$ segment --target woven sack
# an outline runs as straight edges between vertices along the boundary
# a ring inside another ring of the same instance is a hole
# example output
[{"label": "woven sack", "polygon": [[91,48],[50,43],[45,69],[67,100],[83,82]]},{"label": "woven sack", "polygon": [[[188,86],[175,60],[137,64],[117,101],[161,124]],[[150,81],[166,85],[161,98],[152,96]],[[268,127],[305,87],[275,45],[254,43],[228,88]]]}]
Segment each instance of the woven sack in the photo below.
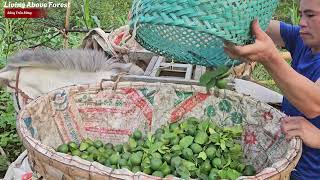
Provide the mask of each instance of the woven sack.
[{"label": "woven sack", "polygon": [[117,84],[113,82],[105,82],[95,85],[84,85],[72,86],[56,90],[34,100],[30,103],[20,112],[17,122],[17,130],[27,150],[32,167],[47,179],[157,179],[159,178],[139,172],[135,174],[125,169],[117,169],[113,170],[96,162],[90,162],[67,154],[59,153],[54,150],[58,145],[71,141],[80,142],[83,138],[100,139],[105,143],[110,142],[114,144],[126,142],[129,136],[135,129],[139,129],[143,132],[153,132],[161,126],[171,122],[182,121],[189,117],[196,117],[200,119],[210,119],[221,126],[231,126],[235,124],[242,124],[244,129],[242,140],[242,145],[245,157],[245,163],[253,164],[259,173],[255,176],[247,177],[239,177],[239,179],[288,179],[290,173],[300,158],[302,143],[300,139],[285,140],[280,128],[280,118],[285,115],[268,105],[231,91],[223,90],[212,91],[210,94],[206,93],[205,88],[197,86],[169,84],[136,82],[121,82]]},{"label": "woven sack", "polygon": [[119,55],[123,54],[127,55],[128,54],[130,50],[140,50],[145,49],[139,45],[135,40],[134,38],[131,38],[131,36],[129,32],[129,27],[130,26],[126,25],[118,28],[111,32],[108,36],[108,40],[109,40],[114,51],[118,53]]},{"label": "woven sack", "polygon": [[231,65],[240,62],[232,60],[224,53],[223,46],[223,41],[228,41],[240,45],[251,43],[253,39],[250,32],[250,24],[255,18],[259,19],[260,26],[265,30],[267,27],[274,11],[278,3],[278,0],[134,0],[131,11],[130,26],[136,36],[137,41],[146,49],[166,57],[182,61],[191,64],[197,64],[207,66]]}]

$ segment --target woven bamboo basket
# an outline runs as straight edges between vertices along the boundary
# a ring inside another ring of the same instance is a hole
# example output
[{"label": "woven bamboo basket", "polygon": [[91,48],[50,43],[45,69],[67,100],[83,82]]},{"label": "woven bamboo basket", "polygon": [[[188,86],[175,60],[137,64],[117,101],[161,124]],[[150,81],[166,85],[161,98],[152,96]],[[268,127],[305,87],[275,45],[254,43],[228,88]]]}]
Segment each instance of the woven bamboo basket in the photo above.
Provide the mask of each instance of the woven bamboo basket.
[{"label": "woven bamboo basket", "polygon": [[238,64],[240,62],[229,58],[224,52],[223,47],[224,40],[240,45],[248,44],[253,41],[250,25],[253,20],[258,18],[262,29],[266,29],[274,11],[278,4],[278,0],[205,0],[201,1],[195,0],[134,0],[131,11],[130,24],[130,28],[135,32],[137,41],[146,49],[166,57],[175,59],[191,64],[197,64],[210,67],[214,66]]},{"label": "woven bamboo basket", "polygon": [[96,162],[90,162],[71,155],[60,153],[53,150],[59,145],[70,141],[79,142],[84,138],[99,139],[105,143],[110,142],[114,144],[126,142],[129,136],[135,129],[139,129],[143,132],[153,132],[161,126],[171,122],[182,121],[189,117],[196,117],[200,119],[209,119],[222,126],[231,126],[235,124],[241,124],[244,129],[242,140],[242,146],[245,157],[245,163],[253,164],[259,173],[255,176],[242,176],[237,179],[288,179],[291,172],[299,160],[301,153],[302,143],[300,139],[285,140],[280,128],[280,118],[285,115],[268,105],[234,92],[226,90],[212,90],[209,94],[203,87],[187,85],[168,84],[164,83],[126,82],[118,83],[107,81],[91,85],[80,85],[67,87],[56,90],[34,100],[21,111],[17,119],[17,129],[24,145],[27,148],[31,166],[47,180],[54,179],[95,179],[159,179],[159,178],[138,172],[134,174],[126,169],[112,169]]}]

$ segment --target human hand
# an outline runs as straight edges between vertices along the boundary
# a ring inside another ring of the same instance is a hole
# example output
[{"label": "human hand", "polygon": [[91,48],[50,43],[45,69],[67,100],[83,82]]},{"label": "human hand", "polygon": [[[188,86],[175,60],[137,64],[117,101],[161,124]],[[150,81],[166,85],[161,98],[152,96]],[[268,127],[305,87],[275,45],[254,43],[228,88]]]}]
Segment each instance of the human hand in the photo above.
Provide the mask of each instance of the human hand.
[{"label": "human hand", "polygon": [[281,124],[281,128],[287,140],[289,140],[295,137],[296,136],[301,138],[304,144],[312,148],[315,148],[320,149],[320,129],[319,129],[303,117],[299,116],[296,116],[292,117],[286,117],[282,119]]},{"label": "human hand", "polygon": [[258,20],[254,20],[252,23],[252,35],[254,35],[256,39],[254,44],[251,44],[243,46],[235,46],[235,45],[228,42],[225,42],[224,47],[225,52],[232,58],[237,59],[239,59],[246,62],[257,61],[263,64],[266,63],[272,62],[272,61],[276,56],[280,56],[276,47],[274,43],[270,37],[261,29],[259,25]]}]

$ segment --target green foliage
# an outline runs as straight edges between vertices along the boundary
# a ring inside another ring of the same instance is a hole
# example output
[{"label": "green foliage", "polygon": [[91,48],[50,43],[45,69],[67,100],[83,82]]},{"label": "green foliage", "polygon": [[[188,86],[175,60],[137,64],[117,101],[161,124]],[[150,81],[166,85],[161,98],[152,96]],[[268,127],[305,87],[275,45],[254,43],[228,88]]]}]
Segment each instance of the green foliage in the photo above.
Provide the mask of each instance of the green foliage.
[{"label": "green foliage", "polygon": [[5,173],[3,171],[4,167],[7,167],[7,162],[13,162],[23,150],[23,147],[21,142],[17,134],[16,129],[16,124],[15,126],[16,118],[15,120],[16,115],[13,104],[13,102],[9,93],[1,89],[0,92],[0,146],[4,151],[6,153],[6,157],[0,157],[0,175]]},{"label": "green foliage", "polygon": [[298,6],[298,0],[280,0],[280,4],[279,4],[275,14],[274,16],[274,20],[275,19],[287,22],[288,23],[294,24],[298,24],[300,19],[300,17],[298,11],[299,7]]}]

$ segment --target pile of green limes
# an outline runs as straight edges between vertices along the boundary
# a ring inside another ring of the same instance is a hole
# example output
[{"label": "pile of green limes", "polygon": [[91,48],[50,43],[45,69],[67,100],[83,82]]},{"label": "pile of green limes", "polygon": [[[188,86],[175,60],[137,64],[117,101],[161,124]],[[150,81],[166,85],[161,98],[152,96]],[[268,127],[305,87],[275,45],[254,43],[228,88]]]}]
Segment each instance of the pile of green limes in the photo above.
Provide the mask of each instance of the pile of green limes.
[{"label": "pile of green limes", "polygon": [[149,133],[145,135],[139,130],[135,130],[129,138],[127,143],[114,145],[110,143],[104,144],[99,140],[92,141],[88,139],[83,140],[79,145],[73,142],[60,145],[57,149],[58,152],[66,153],[77,156],[89,161],[96,161],[114,169],[126,168],[135,173],[139,171],[148,174],[161,177],[165,177],[170,175],[187,179],[193,178],[213,180],[214,179],[236,179],[242,175],[255,175],[255,170],[253,166],[244,164],[243,157],[243,151],[240,144],[242,132],[242,126],[224,127],[219,127],[209,120],[200,121],[195,118],[190,118],[180,123],[174,123],[157,129],[153,135]]}]

